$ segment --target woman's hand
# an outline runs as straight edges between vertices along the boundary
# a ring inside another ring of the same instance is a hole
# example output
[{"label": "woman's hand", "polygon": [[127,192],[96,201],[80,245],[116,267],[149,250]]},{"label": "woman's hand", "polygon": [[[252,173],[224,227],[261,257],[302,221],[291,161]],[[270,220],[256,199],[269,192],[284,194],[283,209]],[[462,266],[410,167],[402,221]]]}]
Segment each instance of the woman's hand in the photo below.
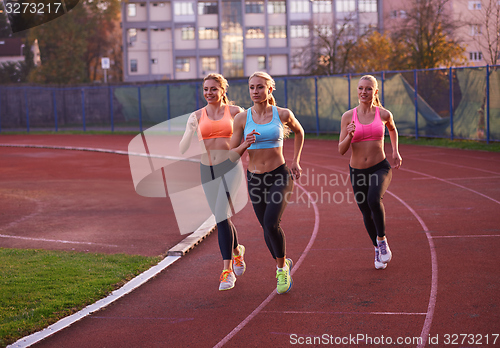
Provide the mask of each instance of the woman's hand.
[{"label": "woman's hand", "polygon": [[348,124],[346,128],[347,134],[347,135],[351,137],[351,138],[354,137],[354,134],[356,126],[353,120],[352,122]]},{"label": "woman's hand", "polygon": [[402,158],[399,153],[400,152],[394,152],[392,156],[393,158],[393,168],[398,169],[399,169],[402,164]]},{"label": "woman's hand", "polygon": [[244,141],[244,144],[246,148],[250,147],[252,144],[256,142],[256,135],[260,135],[261,134],[254,130],[252,132],[248,133]]},{"label": "woman's hand", "polygon": [[292,178],[297,179],[299,179],[301,175],[302,171],[302,169],[298,163],[294,161],[295,162],[292,162],[290,169],[292,174]]},{"label": "woman's hand", "polygon": [[196,131],[198,124],[197,118],[195,114],[196,113],[192,113],[189,117],[187,123],[187,128],[193,131]]}]

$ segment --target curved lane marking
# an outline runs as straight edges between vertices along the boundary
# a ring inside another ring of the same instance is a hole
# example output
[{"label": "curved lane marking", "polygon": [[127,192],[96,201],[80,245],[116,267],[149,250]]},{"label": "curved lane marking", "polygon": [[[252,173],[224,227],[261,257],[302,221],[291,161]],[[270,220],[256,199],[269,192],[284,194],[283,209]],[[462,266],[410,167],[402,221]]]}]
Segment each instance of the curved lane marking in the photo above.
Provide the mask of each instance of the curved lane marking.
[{"label": "curved lane marking", "polygon": [[[225,344],[248,324],[252,319],[256,317],[271,300],[278,294],[274,290],[260,305],[237,326],[233,330],[214,346],[214,348],[220,348]],[[314,209],[315,218],[315,222],[312,234],[310,240],[299,259],[296,263],[292,270],[291,274],[293,275],[300,266],[303,261],[312,247],[318,233],[319,227],[319,211],[317,207],[316,203],[312,198],[309,192],[300,185],[296,183],[297,187],[304,191],[309,198],[311,202]]]}]

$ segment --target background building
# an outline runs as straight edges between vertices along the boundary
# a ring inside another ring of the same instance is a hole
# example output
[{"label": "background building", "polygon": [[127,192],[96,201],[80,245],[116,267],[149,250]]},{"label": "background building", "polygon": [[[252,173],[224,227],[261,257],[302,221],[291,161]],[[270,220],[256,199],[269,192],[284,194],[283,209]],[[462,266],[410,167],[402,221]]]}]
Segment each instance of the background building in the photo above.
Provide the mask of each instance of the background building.
[{"label": "background building", "polygon": [[200,1],[192,0],[163,2],[147,0],[122,3],[124,54],[124,81],[138,81],[176,79],[193,79],[200,78],[211,72],[219,72],[228,77],[245,77],[257,70],[264,70],[273,75],[289,75],[303,73],[300,54],[319,33],[327,35],[348,20],[351,27],[351,32],[354,37],[370,28],[379,28],[382,21],[381,0],[342,0],[338,1],[278,0],[247,1],[243,0],[229,1],[224,0],[212,1]]}]

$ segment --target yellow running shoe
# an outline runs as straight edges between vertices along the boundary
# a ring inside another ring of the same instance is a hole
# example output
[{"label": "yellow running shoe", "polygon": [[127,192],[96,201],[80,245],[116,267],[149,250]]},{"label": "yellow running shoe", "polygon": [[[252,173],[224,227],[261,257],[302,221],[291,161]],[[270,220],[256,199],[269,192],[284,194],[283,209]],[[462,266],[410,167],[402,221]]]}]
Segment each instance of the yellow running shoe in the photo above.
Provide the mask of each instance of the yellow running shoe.
[{"label": "yellow running shoe", "polygon": [[291,288],[293,284],[293,281],[290,273],[293,266],[293,261],[289,258],[288,257],[285,261],[285,265],[282,269],[278,269],[276,273],[277,283],[277,293],[279,294],[283,294],[288,292]]}]

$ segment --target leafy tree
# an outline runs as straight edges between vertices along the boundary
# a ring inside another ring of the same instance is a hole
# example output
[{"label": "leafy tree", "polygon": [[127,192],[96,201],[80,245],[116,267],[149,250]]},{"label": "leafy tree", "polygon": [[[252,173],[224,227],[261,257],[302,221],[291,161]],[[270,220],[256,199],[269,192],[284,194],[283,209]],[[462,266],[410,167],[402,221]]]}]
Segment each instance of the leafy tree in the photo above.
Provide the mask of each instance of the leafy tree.
[{"label": "leafy tree", "polygon": [[410,69],[408,55],[402,43],[398,41],[393,42],[390,36],[386,34],[384,35],[374,30],[370,35],[358,40],[352,52],[350,60],[352,66],[352,70],[356,72],[369,72],[391,70],[401,70]]},{"label": "leafy tree", "polygon": [[113,42],[113,31],[117,25],[117,21],[120,11],[118,0],[84,0],[75,7],[67,14],[52,21],[32,29],[29,36],[31,40],[38,38],[42,64],[30,73],[30,81],[40,83],[70,84],[91,82],[98,78],[98,70],[100,66],[100,58],[107,55],[114,47],[110,47]]},{"label": "leafy tree", "polygon": [[450,0],[420,0],[413,2],[409,2],[411,8],[406,8],[406,18],[401,20],[399,27],[396,29],[392,37],[393,41],[401,43],[405,53],[408,52],[409,64],[412,68],[423,69],[435,68],[441,66],[447,66],[460,64],[464,62],[464,54],[465,50],[455,38],[456,24],[447,11],[447,7],[451,6]]}]

